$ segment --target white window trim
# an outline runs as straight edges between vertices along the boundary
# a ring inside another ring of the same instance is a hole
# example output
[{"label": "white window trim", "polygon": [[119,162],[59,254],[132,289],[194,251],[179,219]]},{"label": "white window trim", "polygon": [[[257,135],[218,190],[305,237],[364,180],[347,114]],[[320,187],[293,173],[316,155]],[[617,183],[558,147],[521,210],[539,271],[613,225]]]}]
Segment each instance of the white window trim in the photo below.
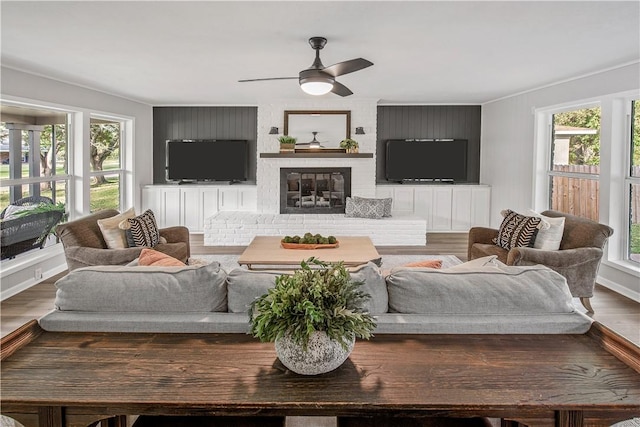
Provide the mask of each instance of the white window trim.
[{"label": "white window trim", "polygon": [[[533,176],[533,196],[532,204],[537,212],[549,208],[549,172],[551,161],[551,154],[552,114],[600,105],[601,113],[600,221],[608,224],[614,229],[614,233],[609,239],[602,262],[608,266],[640,278],[640,265],[627,259],[628,220],[627,209],[619,209],[627,199],[626,190],[628,184],[625,178],[629,173],[629,168],[624,166],[629,164],[630,118],[625,120],[623,115],[633,99],[640,99],[640,91],[633,90],[604,96],[536,108],[532,112],[535,116],[534,140],[532,157],[534,161]],[[612,143],[615,141],[624,141],[624,143]]]}]

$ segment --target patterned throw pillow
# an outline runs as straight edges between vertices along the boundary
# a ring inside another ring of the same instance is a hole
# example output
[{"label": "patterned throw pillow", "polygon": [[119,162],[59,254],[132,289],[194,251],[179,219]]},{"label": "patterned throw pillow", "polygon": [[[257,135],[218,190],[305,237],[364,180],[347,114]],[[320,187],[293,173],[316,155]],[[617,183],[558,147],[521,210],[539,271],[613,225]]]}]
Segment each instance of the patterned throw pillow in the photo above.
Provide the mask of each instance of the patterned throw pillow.
[{"label": "patterned throw pillow", "polygon": [[363,198],[356,199],[349,197],[346,198],[345,213],[345,217],[351,217],[375,219],[381,219],[384,215],[384,204],[382,201],[375,199],[361,199]]},{"label": "patterned throw pillow", "polygon": [[147,209],[144,213],[136,217],[127,219],[130,225],[130,229],[133,241],[137,247],[155,247],[159,242],[160,237],[153,212]]},{"label": "patterned throw pillow", "polygon": [[391,217],[392,199],[393,198],[382,198],[378,199],[372,198],[365,198],[357,196],[354,196],[353,199],[368,200],[375,200],[380,201],[383,203],[384,207],[384,212],[383,216],[386,217]]},{"label": "patterned throw pillow", "polygon": [[499,228],[497,238],[493,238],[493,243],[504,249],[509,250],[515,247],[533,247],[534,242],[538,231],[542,224],[542,218],[525,216],[508,209],[502,212],[504,218]]}]

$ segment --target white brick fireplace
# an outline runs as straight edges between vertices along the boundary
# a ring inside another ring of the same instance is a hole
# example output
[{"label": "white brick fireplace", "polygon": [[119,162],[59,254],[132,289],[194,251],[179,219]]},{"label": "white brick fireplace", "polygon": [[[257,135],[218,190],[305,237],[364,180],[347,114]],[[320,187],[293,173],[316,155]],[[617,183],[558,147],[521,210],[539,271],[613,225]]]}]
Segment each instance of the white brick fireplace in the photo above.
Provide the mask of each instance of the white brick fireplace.
[{"label": "white brick fireplace", "polygon": [[[351,194],[364,197],[374,197],[376,190],[376,152],[377,100],[314,99],[309,101],[285,100],[260,104],[258,110],[257,165],[256,177],[257,185],[257,211],[263,213],[279,213],[280,193],[279,183],[280,175],[280,168],[307,167],[350,167],[352,184]],[[276,125],[282,133],[284,126],[284,110],[349,110],[351,114],[351,137],[358,140],[360,153],[373,153],[373,158],[261,158],[260,153],[279,153],[278,135],[269,135],[269,129]],[[365,134],[355,136],[355,127],[364,127]]]}]

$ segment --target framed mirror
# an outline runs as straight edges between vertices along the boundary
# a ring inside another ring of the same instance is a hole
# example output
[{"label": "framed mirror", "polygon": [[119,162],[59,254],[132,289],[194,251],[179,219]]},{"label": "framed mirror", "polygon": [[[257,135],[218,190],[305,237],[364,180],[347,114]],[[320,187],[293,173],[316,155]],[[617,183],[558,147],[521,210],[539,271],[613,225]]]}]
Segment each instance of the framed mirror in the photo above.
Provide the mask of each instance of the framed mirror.
[{"label": "framed mirror", "polygon": [[301,145],[309,143],[313,141],[315,136],[317,142],[319,142],[322,148],[338,148],[340,141],[346,138],[350,138],[350,132],[351,122],[350,111],[346,110],[309,111],[305,110],[293,110],[284,112],[284,135],[291,136],[297,138],[297,144]]}]

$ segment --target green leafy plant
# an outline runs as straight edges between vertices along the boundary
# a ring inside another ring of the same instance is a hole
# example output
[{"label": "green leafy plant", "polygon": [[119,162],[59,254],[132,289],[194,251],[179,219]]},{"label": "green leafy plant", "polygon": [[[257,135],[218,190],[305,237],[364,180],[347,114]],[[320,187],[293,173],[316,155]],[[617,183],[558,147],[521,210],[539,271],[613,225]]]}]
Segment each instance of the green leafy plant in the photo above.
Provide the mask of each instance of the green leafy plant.
[{"label": "green leafy plant", "polygon": [[255,300],[250,309],[250,334],[264,342],[271,342],[286,335],[290,336],[292,340],[306,349],[311,335],[316,331],[323,331],[332,339],[338,342],[345,348],[353,336],[369,340],[376,325],[372,316],[363,310],[363,304],[371,296],[359,290],[362,283],[353,281],[342,262],[328,264],[312,257],[301,263],[301,267],[291,275],[281,275],[276,278],[275,286],[266,294]]},{"label": "green leafy plant", "polygon": [[344,139],[340,142],[340,148],[350,149],[354,148],[358,148],[359,145],[358,142],[352,139],[348,138]]},{"label": "green leafy plant", "polygon": [[[14,215],[16,217],[22,217],[39,213],[55,211],[65,212],[65,203],[59,202],[55,204],[47,203],[40,203],[32,208],[16,212]],[[62,219],[64,220],[66,217],[66,212]]]},{"label": "green leafy plant", "polygon": [[297,140],[297,138],[285,135],[282,136],[278,138],[278,142],[279,141],[281,145],[295,145]]},{"label": "green leafy plant", "polygon": [[305,233],[303,237],[297,235],[293,236],[286,236],[281,240],[286,243],[305,244],[335,244],[338,240],[332,235],[326,237],[319,234],[312,235],[311,233]]}]

